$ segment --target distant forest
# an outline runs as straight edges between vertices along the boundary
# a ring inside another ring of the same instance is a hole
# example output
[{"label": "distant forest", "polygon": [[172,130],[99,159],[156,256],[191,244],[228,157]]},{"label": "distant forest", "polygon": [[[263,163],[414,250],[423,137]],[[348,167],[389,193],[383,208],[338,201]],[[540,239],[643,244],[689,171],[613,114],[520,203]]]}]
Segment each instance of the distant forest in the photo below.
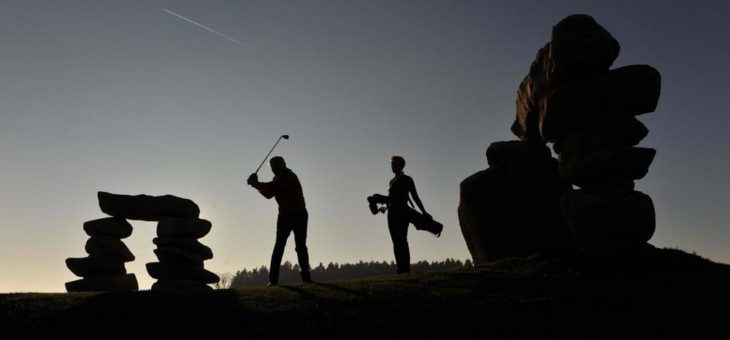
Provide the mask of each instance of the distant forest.
[{"label": "distant forest", "polygon": [[[321,263],[311,271],[313,281],[325,281],[355,279],[367,277],[395,274],[397,269],[395,262],[374,262],[376,261],[367,262],[361,261],[354,264],[347,263],[343,264],[333,263],[329,263],[326,267]],[[240,288],[248,286],[255,286],[266,285],[268,281],[268,268],[265,266],[250,270],[246,269],[237,272],[230,280],[230,288]],[[447,260],[434,262],[421,261],[411,264],[411,272],[422,272],[447,270],[473,266],[471,260],[462,261],[453,259],[445,259]],[[287,261],[281,265],[280,270],[279,284],[295,284],[301,282],[299,265]]]}]

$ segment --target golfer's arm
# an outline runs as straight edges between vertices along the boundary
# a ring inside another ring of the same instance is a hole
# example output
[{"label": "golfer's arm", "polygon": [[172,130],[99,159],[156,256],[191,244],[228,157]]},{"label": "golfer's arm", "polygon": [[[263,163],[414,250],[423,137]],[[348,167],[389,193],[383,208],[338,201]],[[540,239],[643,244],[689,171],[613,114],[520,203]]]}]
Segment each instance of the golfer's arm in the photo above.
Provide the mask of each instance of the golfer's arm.
[{"label": "golfer's arm", "polygon": [[271,182],[259,182],[252,186],[255,188],[266,198],[269,199],[273,197],[277,191],[278,184],[273,181]]},{"label": "golfer's arm", "polygon": [[413,197],[413,201],[414,201],[421,211],[421,212],[425,214],[427,212],[426,211],[418,194],[414,184],[412,184],[410,192],[411,192],[411,196]]}]

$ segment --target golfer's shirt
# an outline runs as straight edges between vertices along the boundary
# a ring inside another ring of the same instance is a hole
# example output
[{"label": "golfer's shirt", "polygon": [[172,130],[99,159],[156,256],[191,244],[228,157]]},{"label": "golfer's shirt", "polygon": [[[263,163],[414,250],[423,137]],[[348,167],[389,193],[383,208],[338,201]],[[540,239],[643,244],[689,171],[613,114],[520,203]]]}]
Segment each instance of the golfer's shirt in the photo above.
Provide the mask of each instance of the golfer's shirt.
[{"label": "golfer's shirt", "polygon": [[389,202],[390,204],[389,209],[397,209],[395,210],[407,209],[408,205],[409,194],[412,189],[415,185],[411,177],[404,174],[395,176],[390,182],[389,195]]},{"label": "golfer's shirt", "polygon": [[282,174],[274,176],[272,182],[260,183],[256,188],[260,193],[268,199],[274,197],[277,202],[280,214],[306,213],[306,207],[302,188],[297,176],[291,170],[287,168]]}]

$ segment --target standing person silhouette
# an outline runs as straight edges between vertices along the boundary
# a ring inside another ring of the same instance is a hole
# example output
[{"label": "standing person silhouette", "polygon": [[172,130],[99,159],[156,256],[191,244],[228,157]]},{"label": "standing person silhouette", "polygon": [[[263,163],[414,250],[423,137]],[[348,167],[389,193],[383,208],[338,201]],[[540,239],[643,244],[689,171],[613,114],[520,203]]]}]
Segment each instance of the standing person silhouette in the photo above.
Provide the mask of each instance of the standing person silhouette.
[{"label": "standing person silhouette", "polygon": [[430,218],[430,216],[426,211],[418,195],[413,179],[403,172],[406,163],[404,158],[400,156],[391,156],[391,169],[395,176],[390,181],[389,195],[387,201],[388,205],[387,214],[388,227],[393,244],[395,257],[397,266],[397,273],[406,273],[410,272],[410,257],[409,246],[407,240],[408,227],[411,220],[411,209],[408,207],[409,195],[413,197],[413,200],[426,218]]},{"label": "standing person silhouette", "polygon": [[274,197],[277,202],[279,211],[277,221],[276,242],[272,253],[269,271],[269,286],[277,286],[279,277],[279,270],[289,233],[294,232],[295,247],[301,272],[300,273],[302,282],[312,282],[310,272],[308,250],[306,246],[308,215],[300,181],[294,172],[287,167],[284,159],[278,155],[268,161],[274,176],[271,182],[259,182],[257,174],[250,175],[246,183],[256,189],[267,199]]}]

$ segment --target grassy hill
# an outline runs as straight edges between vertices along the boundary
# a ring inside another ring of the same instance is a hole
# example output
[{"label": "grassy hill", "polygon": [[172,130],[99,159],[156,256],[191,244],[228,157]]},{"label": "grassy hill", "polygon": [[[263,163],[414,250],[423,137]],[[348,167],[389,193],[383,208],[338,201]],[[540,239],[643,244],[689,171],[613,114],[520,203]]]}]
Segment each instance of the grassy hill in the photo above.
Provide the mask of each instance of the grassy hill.
[{"label": "grassy hill", "polygon": [[678,337],[703,338],[719,330],[725,335],[730,305],[730,266],[715,263],[677,250],[654,249],[637,258],[535,257],[500,261],[486,266],[455,271],[388,276],[359,280],[193,293],[144,291],[131,293],[0,294],[0,331],[28,333],[46,332],[92,335],[108,335],[156,333],[169,335],[197,333],[263,337],[304,332],[318,336],[343,335],[387,337],[394,332],[405,332],[415,335],[464,334],[469,337],[570,338],[674,338]]}]

